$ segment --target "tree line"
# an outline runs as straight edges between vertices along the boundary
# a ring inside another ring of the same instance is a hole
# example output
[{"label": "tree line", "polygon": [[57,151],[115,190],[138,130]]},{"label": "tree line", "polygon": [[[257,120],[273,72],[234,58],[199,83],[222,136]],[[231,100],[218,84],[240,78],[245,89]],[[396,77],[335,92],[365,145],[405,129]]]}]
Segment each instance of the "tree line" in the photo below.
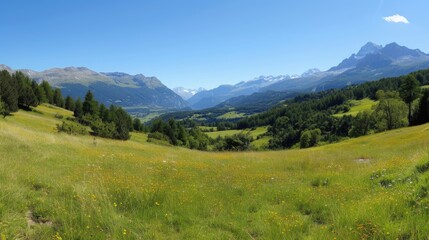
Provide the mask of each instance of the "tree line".
[{"label": "tree line", "polygon": [[[272,137],[269,143],[269,149],[281,149],[299,146],[304,148],[316,145],[319,141],[328,142],[334,142],[345,138],[362,136],[374,132],[389,130],[405,126],[421,124],[429,122],[429,90],[425,89],[421,90],[420,86],[429,84],[429,70],[422,70],[405,76],[393,78],[387,78],[341,89],[301,95],[286,101],[266,112],[248,117],[237,122],[237,129],[246,129],[261,126],[269,126],[267,134]],[[378,101],[377,105],[370,111],[361,112],[355,116],[347,115],[340,117],[333,116],[337,113],[347,112],[350,108],[350,100],[360,100],[367,98]]]}]

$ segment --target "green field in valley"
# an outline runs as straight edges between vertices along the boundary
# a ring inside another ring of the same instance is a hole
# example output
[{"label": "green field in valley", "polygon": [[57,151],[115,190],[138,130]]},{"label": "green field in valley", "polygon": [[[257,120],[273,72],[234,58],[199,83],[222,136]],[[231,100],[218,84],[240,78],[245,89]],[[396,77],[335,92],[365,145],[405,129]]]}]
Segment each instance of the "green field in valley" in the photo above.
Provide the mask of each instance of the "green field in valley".
[{"label": "green field in valley", "polygon": [[366,99],[358,100],[353,100],[349,101],[351,107],[349,111],[343,113],[339,113],[334,115],[336,117],[341,117],[345,115],[348,115],[355,116],[360,112],[367,110],[372,110],[373,106],[377,105],[377,101],[372,100],[368,98],[364,98]]},{"label": "green field in valley", "polygon": [[244,117],[246,115],[243,113],[239,113],[235,111],[230,111],[232,112],[228,112],[216,118],[219,119],[227,120],[230,119],[235,119]]},{"label": "green field in valley", "polygon": [[429,143],[429,125],[399,129],[309,149],[265,152],[202,152],[147,143],[145,134],[133,134],[130,141],[119,141],[83,136],[74,136],[56,132],[55,125],[61,122],[55,115],[71,116],[71,112],[48,106],[39,106],[36,112],[20,111],[0,121],[0,235],[2,239],[427,239],[429,235],[429,171],[428,147]]},{"label": "green field in valley", "polygon": [[[258,136],[267,132],[267,127],[259,127],[253,130],[249,129],[241,130],[228,130],[220,131],[206,132],[207,135],[212,138],[217,138],[218,136],[222,137],[229,136],[236,134],[242,133],[246,134],[249,133],[252,137],[256,138]],[[204,128],[207,129],[207,128],[208,127]]]}]

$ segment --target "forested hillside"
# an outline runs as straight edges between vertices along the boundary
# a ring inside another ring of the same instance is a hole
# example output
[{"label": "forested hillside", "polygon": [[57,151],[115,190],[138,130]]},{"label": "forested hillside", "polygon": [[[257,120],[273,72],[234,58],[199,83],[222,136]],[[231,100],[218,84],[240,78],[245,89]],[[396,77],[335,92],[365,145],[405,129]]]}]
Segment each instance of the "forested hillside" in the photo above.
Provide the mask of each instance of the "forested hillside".
[{"label": "forested hillside", "polygon": [[[255,115],[241,120],[237,123],[237,128],[242,129],[263,126],[270,126],[267,134],[273,137],[268,147],[275,149],[280,148],[289,148],[299,143],[302,147],[314,146],[318,141],[329,142],[334,142],[343,138],[360,136],[373,132],[378,132],[410,125],[422,124],[429,121],[428,114],[428,90],[419,87],[429,84],[429,70],[423,70],[405,76],[394,78],[387,78],[339,90],[333,90],[317,93],[300,95],[264,113]],[[351,100],[361,100],[366,98],[377,100],[377,105],[372,109],[361,112],[355,116],[344,114],[339,117],[334,114],[349,111]],[[313,135],[314,140],[306,144],[309,135]]]}]

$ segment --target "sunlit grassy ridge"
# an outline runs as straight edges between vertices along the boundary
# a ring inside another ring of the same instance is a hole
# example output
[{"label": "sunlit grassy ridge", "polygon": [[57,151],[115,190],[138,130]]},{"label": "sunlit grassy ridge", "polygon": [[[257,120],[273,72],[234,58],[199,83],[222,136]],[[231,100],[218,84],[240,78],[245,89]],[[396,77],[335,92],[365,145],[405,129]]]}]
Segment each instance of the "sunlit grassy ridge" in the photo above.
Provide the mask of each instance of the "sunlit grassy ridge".
[{"label": "sunlit grassy ridge", "polygon": [[[252,130],[253,129],[237,130],[230,130],[205,132],[210,137],[215,139],[220,136],[221,137],[232,136],[232,135],[241,133],[245,134],[249,133],[251,137],[252,136],[254,140],[250,145],[252,149],[263,149],[267,147],[269,142],[271,138],[270,136],[264,136],[261,138],[257,139],[257,137],[263,134],[267,133],[268,127],[259,127]],[[209,130],[212,128],[208,127],[201,127],[199,128]]]},{"label": "sunlit grassy ridge", "polygon": [[336,117],[341,117],[345,115],[348,115],[355,116],[360,112],[367,110],[371,110],[377,103],[377,101],[372,100],[368,98],[364,98],[366,99],[358,100],[350,100],[349,102],[351,105],[351,107],[349,111],[344,113],[340,113],[333,115]]},{"label": "sunlit grassy ridge", "polygon": [[243,113],[239,113],[235,111],[230,111],[232,112],[228,112],[216,118],[219,119],[235,119],[244,117],[246,115]]},{"label": "sunlit grassy ridge", "polygon": [[220,131],[206,132],[207,135],[212,138],[217,138],[218,136],[223,137],[227,136],[231,136],[235,134],[243,133],[245,134],[249,133],[252,137],[256,138],[258,136],[267,132],[267,127],[258,127],[253,130],[249,129],[241,130],[230,130]]},{"label": "sunlit grassy ridge", "polygon": [[[95,138],[88,136],[72,136],[55,132],[55,124],[61,121],[53,116],[57,113],[65,116],[69,113],[48,107],[38,107],[39,113],[21,111],[5,119],[0,119],[0,234],[8,239],[230,239],[423,239],[429,238],[429,204],[422,188],[426,184],[429,176],[425,169],[417,171],[416,165],[428,162],[428,143],[429,125],[401,129],[310,149],[270,152],[218,153],[201,152],[178,148],[154,145],[146,142],[146,135],[134,134],[131,140],[125,142]],[[29,211],[32,219],[28,219]]]}]

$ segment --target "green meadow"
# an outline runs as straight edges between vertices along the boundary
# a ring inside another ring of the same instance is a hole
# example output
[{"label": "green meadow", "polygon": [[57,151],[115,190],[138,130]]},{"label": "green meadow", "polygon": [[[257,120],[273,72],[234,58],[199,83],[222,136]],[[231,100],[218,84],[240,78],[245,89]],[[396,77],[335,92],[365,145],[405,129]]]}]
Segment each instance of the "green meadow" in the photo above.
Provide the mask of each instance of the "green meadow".
[{"label": "green meadow", "polygon": [[348,115],[355,116],[360,112],[367,110],[372,110],[373,106],[377,105],[377,101],[372,100],[368,98],[364,98],[366,99],[358,100],[350,100],[349,103],[351,106],[349,111],[343,113],[339,113],[334,115],[336,117],[341,117],[345,115]]},{"label": "green meadow", "polygon": [[210,131],[211,129],[216,130],[216,128],[210,127],[200,127],[200,128],[210,132],[206,132],[207,135],[212,138],[215,139],[218,137],[222,137],[231,136],[235,134],[239,134],[241,133],[248,134],[253,137],[254,140],[252,141],[250,145],[251,149],[257,150],[261,150],[266,149],[268,145],[271,138],[270,136],[262,136],[262,137],[258,139],[257,137],[267,133],[268,127],[264,126],[266,127],[258,127],[254,129],[236,130],[213,131]]},{"label": "green meadow", "polygon": [[129,142],[57,133],[56,124],[61,122],[57,115],[71,116],[71,112],[45,105],[37,107],[34,112],[20,111],[0,121],[0,239],[427,239],[429,235],[429,158],[429,125],[399,129],[309,149],[265,152],[203,152],[148,143],[145,134],[133,134]]}]

